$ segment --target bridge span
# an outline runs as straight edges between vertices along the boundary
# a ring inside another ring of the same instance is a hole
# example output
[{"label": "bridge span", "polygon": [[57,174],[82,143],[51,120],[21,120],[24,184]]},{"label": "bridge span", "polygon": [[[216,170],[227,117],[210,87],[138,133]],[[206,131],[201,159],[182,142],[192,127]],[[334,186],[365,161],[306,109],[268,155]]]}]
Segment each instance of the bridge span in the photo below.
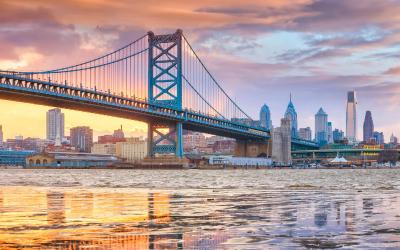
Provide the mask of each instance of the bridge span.
[{"label": "bridge span", "polygon": [[[92,60],[75,65],[51,70],[26,72],[14,71],[0,71],[0,98],[10,100],[58,107],[90,112],[142,121],[148,123],[149,157],[158,154],[174,154],[179,157],[183,157],[182,130],[185,129],[233,138],[254,143],[267,143],[271,138],[270,131],[258,126],[248,125],[252,119],[229,96],[208,70],[187,41],[181,30],[172,34],[162,35],[156,35],[151,32],[118,50]],[[312,149],[318,147],[316,143],[292,137],[292,147],[300,149]]]}]

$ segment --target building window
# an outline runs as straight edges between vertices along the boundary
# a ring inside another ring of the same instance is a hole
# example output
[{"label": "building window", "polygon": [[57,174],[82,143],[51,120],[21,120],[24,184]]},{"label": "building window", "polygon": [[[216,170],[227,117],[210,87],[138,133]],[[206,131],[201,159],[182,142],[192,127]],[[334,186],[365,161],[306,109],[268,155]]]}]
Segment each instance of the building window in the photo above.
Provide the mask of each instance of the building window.
[{"label": "building window", "polygon": [[48,163],[47,159],[44,159],[43,162],[43,164],[47,164]]},{"label": "building window", "polygon": [[29,161],[29,165],[33,165],[34,163],[33,159],[30,159]]},{"label": "building window", "polygon": [[40,165],[40,160],[38,158],[36,161],[37,166],[38,165]]}]

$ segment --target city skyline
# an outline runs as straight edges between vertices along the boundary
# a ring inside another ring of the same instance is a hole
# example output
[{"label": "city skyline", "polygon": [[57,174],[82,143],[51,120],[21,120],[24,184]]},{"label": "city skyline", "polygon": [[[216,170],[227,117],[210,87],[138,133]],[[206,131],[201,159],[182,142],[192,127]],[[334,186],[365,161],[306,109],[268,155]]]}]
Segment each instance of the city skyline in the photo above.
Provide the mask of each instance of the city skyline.
[{"label": "city skyline", "polygon": [[0,22],[0,245],[12,249],[221,249],[299,249],[324,248],[397,249],[400,244],[399,232],[400,176],[400,91],[400,0],[203,0],[170,1],[144,0],[1,0]]},{"label": "city skyline", "polygon": [[[93,134],[94,138],[105,135],[115,133],[115,131],[113,127],[108,126],[110,119],[115,124],[119,121],[121,129],[124,123],[129,129],[128,135],[132,137],[145,137],[147,133],[146,131],[147,127],[145,123],[137,121],[120,118],[111,117],[104,115],[95,114],[67,109],[51,108],[48,106],[38,105],[34,105],[46,110],[45,119],[44,136],[37,134],[37,131],[30,131],[31,133],[26,134],[18,132],[13,134],[2,131],[2,136],[4,140],[8,139],[12,139],[19,136],[23,136],[25,138],[44,138],[48,139],[48,113],[54,111],[62,112],[61,113],[64,124],[64,109],[71,115],[74,122],[67,126],[63,125],[68,132],[72,127],[87,126],[93,129]],[[283,116],[291,119],[292,112],[297,125],[297,114],[296,109],[292,101],[292,96],[290,93],[289,103]],[[262,120],[264,116],[271,117],[271,113],[267,104],[263,104],[260,109],[259,120],[254,119],[254,122],[258,122],[260,126],[264,127]],[[81,123],[79,118],[75,121],[76,115],[81,116],[90,117],[97,121],[104,119],[108,123],[103,123],[99,122],[94,124],[94,128],[90,126],[87,119],[82,119],[86,121]],[[333,129],[346,130],[340,127],[333,126],[331,121],[326,124],[328,134],[329,123],[331,131],[330,131],[332,139],[329,139],[329,134],[326,135],[329,143],[333,143],[333,133],[332,135]],[[319,142],[316,135],[317,131],[315,117],[313,126],[308,125],[306,128],[310,128],[315,137],[311,136],[311,140]],[[365,121],[365,116],[362,124],[357,124],[357,130],[361,130],[362,135],[358,141],[360,142],[364,141]],[[296,132],[298,137],[301,129],[305,128],[297,127]],[[40,123],[42,119],[33,119],[34,122]],[[367,110],[366,114],[371,114],[371,111]],[[319,113],[321,110],[327,115],[320,106]],[[292,126],[292,133],[296,129]],[[353,91],[347,92],[347,97],[349,97],[349,93]],[[390,137],[396,133],[391,132]],[[270,125],[273,127],[272,123],[270,119]],[[18,108],[26,108],[22,106]],[[0,125],[3,126],[4,122]],[[25,105],[25,103],[19,103]],[[32,105],[31,103],[26,105]],[[42,128],[38,130],[44,130]]]},{"label": "city skyline", "polygon": [[[38,4],[27,1],[15,1],[3,5],[5,16],[0,28],[8,31],[1,34],[0,68],[21,70],[28,69],[46,69],[75,63],[98,56],[115,49],[150,30],[163,33],[182,28],[216,78],[254,119],[258,118],[259,107],[267,100],[271,111],[273,124],[278,124],[286,106],[286,98],[292,91],[299,119],[298,127],[312,126],[316,107],[323,106],[337,128],[345,129],[345,118],[343,114],[347,91],[354,88],[358,94],[358,122],[363,120],[361,114],[370,109],[375,115],[376,129],[384,132],[387,138],[391,133],[400,134],[400,114],[394,113],[399,103],[397,83],[400,72],[395,57],[400,51],[397,45],[398,39],[396,32],[398,25],[393,17],[400,7],[395,2],[369,1],[358,3],[346,1],[271,1],[267,3],[255,1],[231,3],[229,7],[224,3],[197,2],[173,8],[177,3],[159,4],[157,11],[153,10],[150,3],[134,3],[106,4],[101,2],[91,5],[83,1],[77,1],[72,5],[66,1],[60,1],[56,4],[50,1],[42,1]],[[4,125],[15,132],[6,132],[6,138],[17,133],[29,134],[33,131],[41,131],[37,122],[32,121],[31,128],[23,128],[16,133],[13,127],[23,123],[28,113],[36,113],[43,108],[23,103],[23,112],[17,112],[17,104],[1,100],[0,104],[3,108],[0,112],[1,117],[9,116],[10,109],[16,109]],[[116,17],[95,14],[100,7],[121,13]],[[131,11],[137,7],[144,11],[132,17]],[[79,124],[77,113],[71,111],[73,122]],[[116,119],[104,117],[95,121],[101,123]],[[361,122],[359,122],[357,137],[362,138]],[[99,127],[95,133],[105,130],[109,133],[110,129]],[[198,20],[209,20],[199,26]],[[30,40],[23,39],[26,35],[32,35]],[[58,45],[64,46],[64,50],[57,50]],[[96,127],[95,123],[89,121],[89,126]],[[375,15],[377,8],[382,15]],[[262,18],[270,15],[268,21]],[[346,29],[342,29],[344,20]],[[177,17],[171,20],[170,15]]]}]

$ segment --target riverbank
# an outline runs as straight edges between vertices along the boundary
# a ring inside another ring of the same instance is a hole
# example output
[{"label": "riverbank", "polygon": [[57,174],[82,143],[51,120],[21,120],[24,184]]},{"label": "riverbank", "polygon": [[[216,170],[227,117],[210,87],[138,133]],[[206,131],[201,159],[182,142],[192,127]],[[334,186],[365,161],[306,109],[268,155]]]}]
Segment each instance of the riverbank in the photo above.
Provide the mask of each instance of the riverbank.
[{"label": "riverbank", "polygon": [[324,169],[334,169],[338,170],[357,169],[400,169],[400,167],[385,167],[387,166],[379,167],[374,166],[362,167],[350,167],[328,166],[323,166],[311,168],[305,168],[289,166],[245,166],[223,165],[207,165],[191,166],[175,164],[153,164],[144,164],[146,165],[138,164],[133,164],[131,165],[105,166],[71,167],[62,167],[64,166],[57,167],[39,166],[31,167],[13,166],[3,167],[5,166],[0,167],[0,171],[2,169],[107,169],[116,170],[120,169],[143,170],[164,170],[171,169],[169,170],[177,169],[188,170],[186,169],[207,170],[235,170],[239,169],[256,170],[277,170],[286,169],[301,170]]}]

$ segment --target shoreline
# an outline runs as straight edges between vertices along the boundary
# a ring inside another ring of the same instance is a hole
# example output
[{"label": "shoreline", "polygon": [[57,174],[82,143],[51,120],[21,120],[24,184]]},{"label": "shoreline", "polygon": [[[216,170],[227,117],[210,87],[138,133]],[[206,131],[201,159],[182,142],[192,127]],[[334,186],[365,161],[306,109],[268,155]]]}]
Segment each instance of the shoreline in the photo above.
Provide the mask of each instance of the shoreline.
[{"label": "shoreline", "polygon": [[11,166],[0,166],[0,170],[8,170],[13,169],[17,170],[48,169],[59,170],[63,169],[80,170],[95,169],[124,170],[321,170],[330,170],[328,169],[337,170],[356,170],[379,169],[400,169],[400,167],[328,167],[308,168],[284,167],[258,166],[219,166],[221,165],[213,166],[203,166],[191,168],[186,167],[182,166],[174,165],[173,166],[169,165],[162,166],[158,165],[145,166],[141,165],[142,166],[134,166],[130,167],[126,166],[122,167],[115,166],[103,167],[96,166],[92,167],[45,167],[47,166],[39,167],[33,167]]}]

